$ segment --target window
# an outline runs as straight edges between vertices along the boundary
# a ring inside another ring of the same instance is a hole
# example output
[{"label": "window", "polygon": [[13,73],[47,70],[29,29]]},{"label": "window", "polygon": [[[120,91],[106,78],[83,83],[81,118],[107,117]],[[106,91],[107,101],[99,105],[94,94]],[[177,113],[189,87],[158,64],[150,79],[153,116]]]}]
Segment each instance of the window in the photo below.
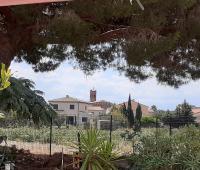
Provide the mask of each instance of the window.
[{"label": "window", "polygon": [[75,125],[76,123],[76,117],[72,116],[67,116],[66,119],[66,124],[71,125]]},{"label": "window", "polygon": [[70,110],[74,110],[75,106],[74,105],[70,105]]},{"label": "window", "polygon": [[82,117],[82,121],[83,123],[87,123],[87,117]]},{"label": "window", "polygon": [[85,110],[87,110],[87,106],[85,106]]},{"label": "window", "polygon": [[51,104],[51,106],[52,106],[54,110],[58,110],[58,104]]}]

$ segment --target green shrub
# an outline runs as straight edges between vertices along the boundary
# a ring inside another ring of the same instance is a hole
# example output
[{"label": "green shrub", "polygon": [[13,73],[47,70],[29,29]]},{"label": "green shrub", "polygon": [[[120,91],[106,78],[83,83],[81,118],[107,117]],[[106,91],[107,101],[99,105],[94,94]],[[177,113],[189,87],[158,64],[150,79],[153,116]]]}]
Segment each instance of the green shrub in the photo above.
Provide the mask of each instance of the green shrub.
[{"label": "green shrub", "polygon": [[[46,127],[43,127],[39,129],[31,127],[17,127],[15,128],[0,128],[0,135],[7,136],[9,141],[10,140],[13,141],[32,142],[49,143],[50,133],[50,128]],[[77,141],[77,137],[78,129],[74,127],[70,127],[69,129],[65,127],[58,128],[54,127],[53,126],[52,141],[53,143],[63,145],[69,145],[69,143]],[[112,141],[115,143],[119,143],[121,139],[120,135],[121,131],[119,130],[115,130],[117,131],[113,131],[112,136]],[[101,134],[107,137],[108,140],[109,138],[109,131],[103,131],[102,129]]]},{"label": "green shrub", "polygon": [[132,162],[135,169],[150,170],[169,170],[167,169],[176,170],[199,170],[200,164],[200,129],[193,126],[191,126],[188,128],[186,127],[181,129],[175,133],[170,137],[167,132],[160,129],[152,133],[146,134],[141,136],[138,142],[140,144],[136,146],[137,151],[130,158]]},{"label": "green shrub", "polygon": [[139,143],[141,144],[136,146],[137,151],[138,152],[133,155],[132,159],[134,163],[134,167],[145,169],[154,170],[159,169],[164,167],[169,168],[171,159],[171,151],[172,149],[170,136],[164,134],[162,130],[158,130],[156,135],[155,133],[149,134],[142,136],[141,137]]},{"label": "green shrub", "polygon": [[174,150],[174,158],[177,165],[178,163],[179,168],[185,169],[198,170],[199,170],[200,164],[200,129],[193,126],[188,127],[190,128],[185,127],[185,128],[180,129],[180,131],[177,131],[176,135],[174,135],[174,139],[173,139],[175,147],[173,148]]},{"label": "green shrub", "polygon": [[156,125],[156,118],[152,116],[153,117],[142,117],[141,121],[142,127],[155,127]]}]

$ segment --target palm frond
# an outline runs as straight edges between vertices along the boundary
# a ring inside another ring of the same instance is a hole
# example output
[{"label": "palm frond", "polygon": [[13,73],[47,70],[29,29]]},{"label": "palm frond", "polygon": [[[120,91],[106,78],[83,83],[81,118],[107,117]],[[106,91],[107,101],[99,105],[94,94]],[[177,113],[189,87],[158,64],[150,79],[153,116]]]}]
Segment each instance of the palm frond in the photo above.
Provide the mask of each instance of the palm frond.
[{"label": "palm frond", "polygon": [[19,79],[12,77],[10,79],[11,84],[10,87],[2,91],[0,91],[0,100],[2,101],[0,104],[0,109],[6,111],[10,111],[12,110],[16,112],[16,116],[20,118],[28,119],[32,119],[35,124],[39,124],[40,122],[49,123],[51,119],[51,117],[55,117],[56,113],[51,107],[45,100],[42,96],[41,97],[42,92],[38,90],[34,90],[34,82],[30,80],[22,78]]}]

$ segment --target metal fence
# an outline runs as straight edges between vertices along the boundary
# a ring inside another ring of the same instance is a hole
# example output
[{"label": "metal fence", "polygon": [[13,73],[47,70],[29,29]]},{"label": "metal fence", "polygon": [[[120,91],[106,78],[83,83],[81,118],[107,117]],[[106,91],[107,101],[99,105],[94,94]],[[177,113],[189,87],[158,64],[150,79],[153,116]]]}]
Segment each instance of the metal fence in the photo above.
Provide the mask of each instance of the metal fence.
[{"label": "metal fence", "polygon": [[[76,125],[69,125],[64,121],[59,125],[54,121],[52,120],[50,126],[43,126],[39,128],[36,128],[32,126],[6,127],[0,127],[0,136],[7,136],[7,145],[10,147],[15,145],[17,149],[29,150],[31,153],[38,154],[49,154],[51,155],[58,152],[62,151],[67,154],[72,154],[76,150],[73,144],[78,142],[78,133],[83,132],[92,127],[88,124]],[[118,119],[109,115],[102,115],[97,118],[94,128],[100,130],[101,134],[105,136],[109,142],[113,142],[117,145],[123,141],[120,136],[120,133],[124,130]],[[1,146],[5,144],[2,142]]]},{"label": "metal fence", "polygon": [[[66,124],[66,122],[60,123],[62,124],[58,126],[53,120],[49,126],[44,126],[39,128],[35,128],[31,126],[19,127],[14,127],[0,128],[0,136],[7,136],[7,145],[11,147],[11,146],[15,145],[17,149],[29,150],[32,154],[47,154],[51,155],[55,153],[62,152],[62,149],[65,154],[73,154],[76,150],[73,144],[78,142],[78,136],[79,132],[83,132],[91,127],[86,124],[84,125],[77,125],[73,126]],[[115,148],[123,154],[127,154],[132,152],[132,145],[130,141],[125,141],[122,135],[127,128],[127,124],[118,117],[109,115],[100,115],[97,119],[93,127],[101,131],[102,135],[106,136],[107,140],[115,144]],[[190,121],[184,122],[172,121],[172,118],[168,117],[170,118],[164,124],[160,124],[158,120],[153,124],[149,127],[144,127],[151,129],[163,128],[168,129],[169,135],[173,135],[173,129],[176,129],[183,124],[189,127]],[[3,141],[1,145],[4,145]]]}]

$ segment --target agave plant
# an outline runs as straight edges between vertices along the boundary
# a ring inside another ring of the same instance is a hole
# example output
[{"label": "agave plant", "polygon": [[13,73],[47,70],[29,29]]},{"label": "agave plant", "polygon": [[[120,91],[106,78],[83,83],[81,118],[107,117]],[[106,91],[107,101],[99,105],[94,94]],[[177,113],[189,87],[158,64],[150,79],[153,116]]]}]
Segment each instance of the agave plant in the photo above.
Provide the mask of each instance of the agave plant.
[{"label": "agave plant", "polygon": [[77,146],[79,147],[81,151],[81,155],[83,160],[81,170],[114,170],[116,169],[114,165],[115,154],[111,151],[113,151],[113,144],[106,140],[105,141],[105,137],[102,136],[98,130],[92,129],[90,129],[83,133],[81,131],[80,136],[80,142]]}]

